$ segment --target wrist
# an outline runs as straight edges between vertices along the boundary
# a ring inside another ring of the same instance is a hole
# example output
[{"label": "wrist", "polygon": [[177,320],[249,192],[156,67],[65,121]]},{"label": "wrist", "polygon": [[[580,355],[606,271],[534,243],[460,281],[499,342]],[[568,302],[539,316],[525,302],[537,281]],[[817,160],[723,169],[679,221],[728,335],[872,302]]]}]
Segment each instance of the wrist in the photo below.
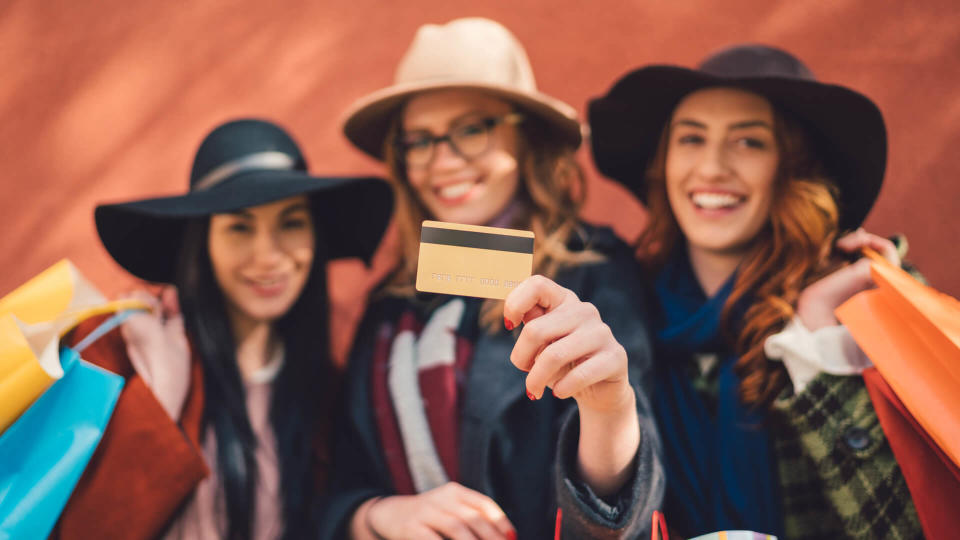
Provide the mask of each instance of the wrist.
[{"label": "wrist", "polygon": [[364,514],[364,526],[368,534],[373,538],[377,540],[386,540],[386,538],[381,535],[374,526],[371,515],[373,510],[384,498],[379,496],[368,501]]},{"label": "wrist", "polygon": [[599,410],[591,409],[581,409],[577,464],[578,473],[581,479],[586,482],[597,495],[602,496],[610,495],[618,491],[630,475],[632,464],[640,444],[641,434],[635,399],[631,389],[631,403],[629,407]]},{"label": "wrist", "polygon": [[602,390],[603,394],[602,398],[598,399],[596,394],[589,399],[577,399],[577,405],[580,412],[581,420],[586,416],[609,421],[626,416],[635,415],[636,397],[633,388],[625,378],[624,380]]},{"label": "wrist", "polygon": [[349,526],[349,537],[353,540],[385,540],[383,536],[378,532],[374,525],[370,510],[374,508],[383,498],[378,496],[364,501],[354,512],[351,518]]},{"label": "wrist", "polygon": [[838,323],[833,311],[827,303],[821,301],[811,300],[808,295],[802,293],[797,304],[796,314],[807,329],[813,331],[824,327],[837,325]]},{"label": "wrist", "polygon": [[627,386],[625,395],[615,405],[600,407],[585,406],[578,403],[578,409],[580,418],[581,432],[585,430],[598,432],[610,429],[619,429],[637,422],[636,397],[631,387]]}]

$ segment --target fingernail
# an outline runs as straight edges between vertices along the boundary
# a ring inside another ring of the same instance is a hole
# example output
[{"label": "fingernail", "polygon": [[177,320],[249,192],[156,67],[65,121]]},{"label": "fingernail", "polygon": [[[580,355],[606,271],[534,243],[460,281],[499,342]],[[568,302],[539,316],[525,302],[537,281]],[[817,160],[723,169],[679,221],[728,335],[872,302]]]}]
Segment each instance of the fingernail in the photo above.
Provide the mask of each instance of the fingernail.
[{"label": "fingernail", "polygon": [[534,401],[538,400],[537,399],[529,390],[526,390],[526,394],[529,400]]},{"label": "fingernail", "polygon": [[508,540],[517,540],[517,532],[512,530],[508,532],[507,535]]},{"label": "fingernail", "polygon": [[506,329],[506,330],[511,331],[514,329],[514,325],[505,315],[504,317],[504,325]]}]

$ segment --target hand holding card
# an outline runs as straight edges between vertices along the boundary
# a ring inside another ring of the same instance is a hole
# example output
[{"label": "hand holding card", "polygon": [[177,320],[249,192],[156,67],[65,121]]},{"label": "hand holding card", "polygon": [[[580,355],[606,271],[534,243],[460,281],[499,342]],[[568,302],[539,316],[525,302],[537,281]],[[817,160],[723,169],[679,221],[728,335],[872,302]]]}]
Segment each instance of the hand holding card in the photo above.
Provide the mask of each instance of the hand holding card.
[{"label": "hand holding card", "polygon": [[640,435],[634,390],[629,381],[627,354],[593,304],[583,301],[572,291],[543,276],[535,275],[521,283],[506,299],[504,305],[505,324],[508,328],[524,323],[509,360],[519,369],[528,373],[526,380],[527,396],[533,400],[540,400],[549,386],[557,399],[572,398],[576,399],[580,420],[578,462],[580,475],[596,493],[602,496],[616,492],[626,480],[640,440]]},{"label": "hand holding card", "polygon": [[631,406],[633,394],[628,382],[626,354],[622,346],[617,342],[608,326],[603,322],[597,309],[591,303],[581,301],[574,292],[559,285],[550,279],[537,275],[523,282],[506,300],[504,308],[505,321],[515,325],[525,323],[511,355],[511,361],[520,369],[528,372],[527,388],[538,400],[549,386],[557,398],[575,397],[584,406],[594,409],[608,410],[620,406],[628,400]]},{"label": "hand holding card", "polygon": [[534,235],[528,231],[430,221],[424,221],[422,227],[416,286],[417,291],[497,299],[503,299],[525,279],[531,275],[533,257]]}]

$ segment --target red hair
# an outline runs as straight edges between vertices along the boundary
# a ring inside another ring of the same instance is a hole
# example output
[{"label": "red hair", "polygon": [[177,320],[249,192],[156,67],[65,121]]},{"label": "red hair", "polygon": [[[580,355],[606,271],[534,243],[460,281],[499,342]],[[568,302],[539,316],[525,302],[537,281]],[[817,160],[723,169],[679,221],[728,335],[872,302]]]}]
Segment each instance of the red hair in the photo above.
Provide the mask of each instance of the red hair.
[{"label": "red hair", "polygon": [[[775,110],[774,131],[780,155],[769,219],[756,237],[739,267],[733,290],[724,307],[721,317],[721,326],[739,358],[734,368],[741,380],[739,392],[743,403],[769,407],[790,381],[781,362],[769,362],[762,349],[766,338],[780,331],[794,315],[800,293],[806,286],[827,273],[830,251],[838,231],[838,210],[834,186],[827,178],[822,164],[813,155],[810,141],[797,123]],[[656,152],[646,172],[646,199],[650,217],[648,227],[637,241],[643,258],[653,268],[661,266],[682,235],[667,198],[665,170],[669,131],[669,126],[663,132]],[[734,320],[733,306],[746,296],[753,298],[741,321]]]}]

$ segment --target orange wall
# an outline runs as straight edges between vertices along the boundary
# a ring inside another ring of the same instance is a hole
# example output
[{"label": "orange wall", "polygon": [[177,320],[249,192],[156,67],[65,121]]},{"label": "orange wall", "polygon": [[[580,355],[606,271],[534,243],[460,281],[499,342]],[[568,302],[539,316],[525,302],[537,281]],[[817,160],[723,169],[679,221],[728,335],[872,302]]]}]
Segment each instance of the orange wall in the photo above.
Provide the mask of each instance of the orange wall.
[{"label": "orange wall", "polygon": [[[73,260],[99,287],[112,294],[134,285],[97,242],[91,213],[96,203],[184,191],[192,153],[210,127],[230,117],[257,115],[281,121],[300,139],[315,173],[377,172],[377,165],[349,147],[338,130],[338,116],[353,99],[391,82],[394,66],[420,24],[479,14],[501,20],[526,45],[541,88],[583,110],[586,100],[605,91],[616,77],[639,64],[658,62],[693,64],[710,51],[736,42],[753,41],[782,46],[804,58],[821,80],[848,84],[871,96],[885,113],[890,131],[890,159],[886,184],[866,226],[877,234],[906,233],[911,243],[911,260],[943,291],[960,297],[960,218],[960,92],[960,12],[952,1],[922,2],[728,0],[724,2],[646,0],[581,2],[520,0],[484,4],[451,1],[249,2],[138,2],[111,0],[88,2],[9,0],[0,5],[0,212],[3,222],[0,251],[0,295],[64,256]],[[642,225],[642,208],[587,165],[592,176],[586,218],[601,222],[615,222],[622,235],[632,238]],[[331,276],[337,349],[343,351],[369,277],[357,278],[358,263],[337,263]],[[382,269],[391,255],[382,252],[376,267]]]}]

